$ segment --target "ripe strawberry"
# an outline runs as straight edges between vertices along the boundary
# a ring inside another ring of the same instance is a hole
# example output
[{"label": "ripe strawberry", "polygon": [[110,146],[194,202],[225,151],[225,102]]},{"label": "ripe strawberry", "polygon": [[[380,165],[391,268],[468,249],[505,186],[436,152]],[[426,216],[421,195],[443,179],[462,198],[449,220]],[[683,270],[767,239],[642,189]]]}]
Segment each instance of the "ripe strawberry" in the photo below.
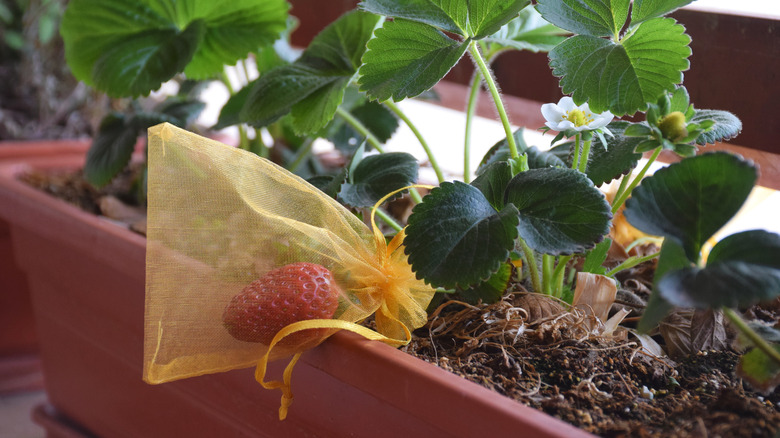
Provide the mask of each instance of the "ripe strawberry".
[{"label": "ripe strawberry", "polygon": [[[242,341],[263,343],[268,345],[279,330],[294,322],[312,319],[332,319],[338,305],[338,288],[329,269],[317,264],[301,262],[283,266],[269,272],[243,289],[240,293],[233,297],[223,313],[223,323],[230,334],[235,338]],[[283,343],[287,345],[296,345],[320,335],[314,335],[309,330],[289,336]]]}]

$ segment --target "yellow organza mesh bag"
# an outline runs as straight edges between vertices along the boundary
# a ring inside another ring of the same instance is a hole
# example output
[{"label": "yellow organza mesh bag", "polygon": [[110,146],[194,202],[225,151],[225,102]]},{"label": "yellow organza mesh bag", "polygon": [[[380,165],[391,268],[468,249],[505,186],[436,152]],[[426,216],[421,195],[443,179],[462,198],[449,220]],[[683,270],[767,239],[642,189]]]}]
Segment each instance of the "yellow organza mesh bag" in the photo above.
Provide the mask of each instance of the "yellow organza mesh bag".
[{"label": "yellow organza mesh bag", "polygon": [[[292,367],[303,351],[314,346],[339,329],[347,329],[397,346],[409,341],[410,331],[426,323],[425,309],[435,291],[414,276],[401,247],[402,232],[388,244],[374,225],[373,231],[340,204],[295,175],[260,157],[187,132],[166,123],[149,129],[148,174],[148,206],[144,381],[155,384],[194,376],[257,365],[256,379],[267,388],[280,388],[283,393],[279,417],[283,418],[292,399],[290,384]],[[290,357],[290,363],[285,371],[283,381],[265,382],[267,361]],[[379,334],[356,324],[374,313]],[[247,315],[255,308],[262,308],[259,315]],[[304,310],[310,319],[296,320]]]}]

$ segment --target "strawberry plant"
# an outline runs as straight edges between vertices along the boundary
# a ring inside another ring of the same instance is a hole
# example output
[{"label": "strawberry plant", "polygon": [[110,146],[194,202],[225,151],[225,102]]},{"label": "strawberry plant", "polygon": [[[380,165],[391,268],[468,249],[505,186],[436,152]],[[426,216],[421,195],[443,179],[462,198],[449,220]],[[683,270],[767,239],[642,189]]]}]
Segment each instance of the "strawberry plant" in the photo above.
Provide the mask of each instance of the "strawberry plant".
[{"label": "strawberry plant", "polygon": [[[283,161],[322,190],[361,214],[391,193],[407,188],[415,205],[406,227],[376,207],[374,211],[398,232],[413,272],[442,293],[458,294],[468,302],[494,302],[503,297],[512,278],[530,290],[571,301],[577,269],[610,277],[641,262],[660,257],[654,293],[641,327],[652,327],[673,305],[722,310],[756,348],[743,357],[743,371],[767,386],[777,378],[780,362],[774,332],[749,327],[732,309],[779,296],[778,235],[761,231],[742,233],[719,241],[704,263],[704,244],[738,210],[757,178],[753,165],[726,154],[696,155],[701,147],[736,136],[742,128],[739,118],[725,111],[695,108],[682,82],[692,52],[684,26],[667,15],[693,0],[537,0],[532,6],[530,0],[367,0],[326,27],[299,56],[286,56],[271,46],[290,30],[285,1],[122,1],[72,0],[61,27],[75,76],[113,96],[142,96],[182,72],[189,80],[219,77],[226,66],[252,55],[261,75],[234,92],[221,112],[218,127],[241,124],[242,146],[268,156],[268,149],[250,142],[246,129],[265,130],[292,139]],[[428,92],[466,55],[476,68],[466,109],[463,181],[448,181],[421,132],[396,103]],[[548,151],[524,144],[522,130],[513,131],[490,64],[504,52],[517,49],[549,52],[550,67],[567,97],[542,107],[547,131],[557,131]],[[642,231],[666,238],[659,254],[632,257],[608,272],[602,265],[611,242],[607,239],[615,217],[625,205],[628,220]],[[88,163],[98,183],[106,180],[129,159],[129,139],[146,117],[112,118],[105,126],[121,146],[98,141]],[[480,88],[489,90],[505,137],[489,150],[472,178],[469,166],[471,126]],[[385,144],[400,123],[410,126],[440,183],[424,198],[414,190],[419,163],[410,155],[385,151]],[[345,167],[325,174],[309,159],[313,138],[329,138],[345,158]],[[685,158],[642,182],[654,162],[665,149]],[[599,187],[614,182],[618,189],[610,202]],[[231,321],[243,314],[229,307],[225,317]],[[272,299],[254,297],[251,286],[244,298],[250,301]],[[644,152],[650,157],[637,169]]]}]

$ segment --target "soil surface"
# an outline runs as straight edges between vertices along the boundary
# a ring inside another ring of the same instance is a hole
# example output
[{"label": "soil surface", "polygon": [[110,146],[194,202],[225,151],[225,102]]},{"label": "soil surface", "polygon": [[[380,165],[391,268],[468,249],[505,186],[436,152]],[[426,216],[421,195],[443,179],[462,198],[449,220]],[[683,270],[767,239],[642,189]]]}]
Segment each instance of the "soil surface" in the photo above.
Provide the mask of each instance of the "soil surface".
[{"label": "soil surface", "polygon": [[591,334],[584,313],[557,312],[534,320],[521,302],[529,294],[517,293],[494,305],[471,305],[459,302],[444,303],[431,318],[428,325],[416,331],[416,337],[406,349],[408,353],[599,436],[612,437],[774,437],[780,426],[780,390],[764,395],[756,393],[733,373],[740,355],[731,350],[698,352],[675,361],[648,353],[638,339],[625,333],[614,336],[595,336]]},{"label": "soil surface", "polygon": [[[780,427],[780,388],[768,394],[759,394],[734,374],[739,354],[730,348],[696,352],[671,359],[653,353],[653,340],[641,339],[631,332],[632,325],[637,321],[649,294],[655,262],[647,262],[619,275],[620,287],[613,313],[620,308],[630,310],[629,317],[614,331],[606,330],[587,313],[576,309],[572,313],[555,300],[526,292],[521,284],[512,284],[513,292],[498,303],[490,305],[445,301],[432,313],[428,324],[416,331],[412,343],[405,348],[406,352],[495,391],[559,418],[595,435],[609,437],[775,437]],[[136,200],[112,193],[131,193],[136,180],[134,171],[126,171],[106,188],[97,191],[82,179],[81,173],[33,174],[24,177],[28,183],[96,214],[104,214],[101,207],[107,197],[118,199],[131,209]],[[780,299],[766,305],[749,309],[746,316],[773,324],[780,322],[780,303]],[[666,347],[663,337],[655,335],[656,347]]]}]

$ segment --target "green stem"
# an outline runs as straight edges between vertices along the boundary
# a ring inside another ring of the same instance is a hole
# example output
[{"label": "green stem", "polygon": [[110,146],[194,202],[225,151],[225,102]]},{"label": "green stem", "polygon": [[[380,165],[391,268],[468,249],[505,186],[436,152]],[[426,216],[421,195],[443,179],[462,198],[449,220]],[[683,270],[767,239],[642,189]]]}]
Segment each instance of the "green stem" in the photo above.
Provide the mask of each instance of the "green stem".
[{"label": "green stem", "polygon": [[388,225],[396,231],[399,232],[404,228],[398,224],[395,220],[381,209],[377,208],[376,211],[376,215],[381,219]]},{"label": "green stem", "polygon": [[380,153],[385,153],[381,143],[367,127],[350,113],[339,106],[335,112],[341,117],[351,126],[362,135],[366,137],[366,141]]},{"label": "green stem", "polygon": [[581,138],[579,133],[575,135],[575,147],[572,166],[572,169],[576,169],[575,170],[579,168],[579,163],[581,151],[580,152],[581,146]]},{"label": "green stem", "polygon": [[412,131],[420,143],[424,150],[432,167],[436,174],[439,183],[442,183],[445,179],[442,171],[432,151],[420,132],[414,124],[396,104],[390,100],[384,102],[385,105],[402,120]]},{"label": "green stem", "polygon": [[313,146],[314,140],[312,137],[306,137],[296,152],[293,160],[288,167],[289,172],[293,172],[298,169],[298,168],[310,152]]},{"label": "green stem", "polygon": [[523,239],[518,239],[519,244],[520,244],[525,257],[526,262],[528,266],[534,292],[541,293],[542,291],[542,286],[540,280],[535,254],[531,248],[527,244]]},{"label": "green stem", "polygon": [[552,284],[553,272],[554,256],[546,254],[542,255],[542,286],[544,294],[552,295]]},{"label": "green stem", "polygon": [[776,350],[765,340],[753,330],[749,326],[732,308],[723,308],[724,315],[755,345],[755,347],[759,349],[779,365],[780,365],[780,353]]},{"label": "green stem", "polygon": [[471,134],[472,123],[476,112],[477,103],[482,80],[480,75],[478,72],[474,72],[466,112],[465,134],[464,147],[464,172],[463,181],[468,184],[470,181],[470,156]]},{"label": "green stem", "polygon": [[619,199],[625,191],[627,186],[630,179],[630,174],[628,174],[623,176],[615,194],[613,201]]},{"label": "green stem", "polygon": [[[366,137],[366,141],[380,153],[386,153],[379,141],[367,127],[350,113],[339,106],[337,109],[336,113],[362,135]],[[422,199],[419,193],[416,189],[412,188],[410,191],[410,196],[415,203],[421,203]]]},{"label": "green stem", "polygon": [[653,259],[659,256],[660,252],[657,252],[652,254],[640,257],[636,256],[628,258],[617,266],[605,274],[606,276],[611,277],[624,270],[629,269],[640,264]]},{"label": "green stem", "polygon": [[480,52],[476,41],[472,41],[469,45],[469,51],[482,75],[491,94],[506,134],[507,141],[510,151],[511,158],[515,159],[519,158],[517,146],[512,132],[510,123],[506,112],[499,92],[490,70]]},{"label": "green stem", "polygon": [[649,159],[647,163],[621,196],[614,201],[612,208],[612,212],[614,215],[631,194],[634,188],[637,186],[661,152],[662,148],[659,146],[653,153]]},{"label": "green stem", "polygon": [[586,140],[584,143],[580,158],[579,166],[578,170],[582,173],[586,173],[588,160],[589,160],[589,156],[591,148],[592,140]]},{"label": "green stem", "polygon": [[561,256],[557,265],[556,266],[552,276],[555,285],[554,288],[554,295],[559,298],[562,295],[564,279],[565,270],[566,266],[573,256],[571,254],[566,256]]}]

